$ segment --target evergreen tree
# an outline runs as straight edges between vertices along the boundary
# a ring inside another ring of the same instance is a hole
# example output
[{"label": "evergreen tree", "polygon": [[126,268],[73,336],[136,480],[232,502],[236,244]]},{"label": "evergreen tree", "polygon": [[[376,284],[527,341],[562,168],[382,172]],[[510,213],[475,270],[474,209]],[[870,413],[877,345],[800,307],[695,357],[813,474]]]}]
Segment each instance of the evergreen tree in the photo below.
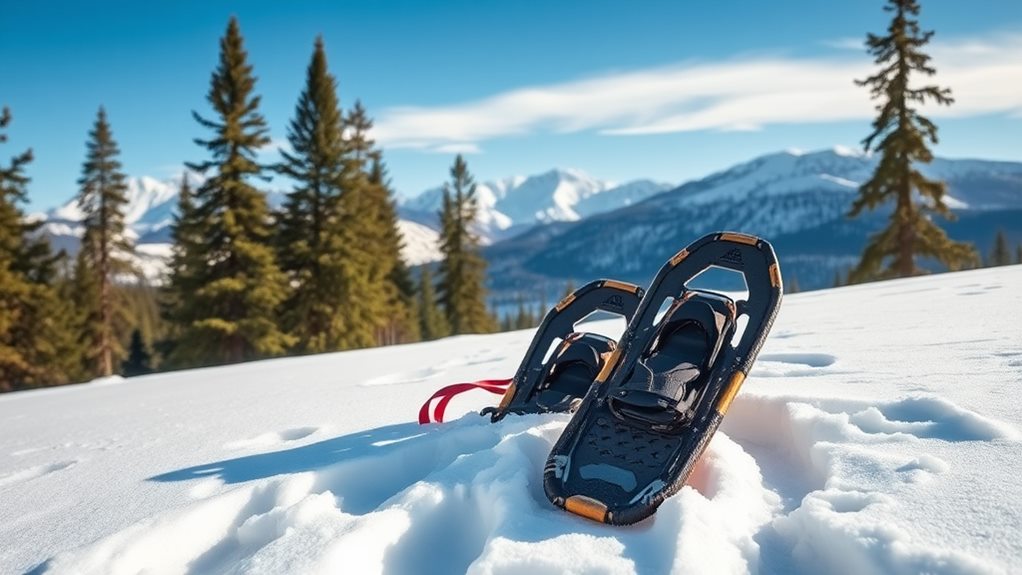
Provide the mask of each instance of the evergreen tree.
[{"label": "evergreen tree", "polygon": [[377,252],[372,260],[378,268],[376,272],[381,275],[384,302],[383,323],[377,342],[384,345],[418,340],[419,335],[418,322],[414,312],[414,287],[410,274],[401,254],[403,239],[398,228],[399,217],[380,151],[372,152],[366,192],[370,210],[376,217],[373,242],[369,245]]},{"label": "evergreen tree", "polygon": [[449,335],[449,327],[443,314],[437,304],[432,277],[428,265],[423,265],[420,272],[419,301],[419,312],[421,339],[426,340],[433,340]]},{"label": "evergreen tree", "polygon": [[414,332],[411,313],[401,295],[402,290],[398,284],[406,280],[399,275],[403,264],[400,260],[401,239],[397,226],[398,220],[381,152],[375,148],[375,143],[369,136],[373,123],[360,101],[356,101],[352,109],[345,118],[345,130],[349,147],[349,161],[358,176],[354,182],[353,191],[346,199],[346,211],[355,215],[349,226],[357,240],[365,266],[362,275],[367,284],[361,295],[361,311],[364,324],[375,329],[374,343],[385,344],[407,340]]},{"label": "evergreen tree", "polygon": [[87,144],[87,154],[78,183],[77,204],[83,215],[84,233],[81,246],[82,264],[77,273],[94,275],[95,292],[91,301],[82,301],[83,309],[92,310],[84,327],[86,345],[91,349],[95,360],[95,375],[112,376],[115,362],[123,352],[115,332],[124,325],[123,308],[115,283],[115,277],[131,270],[127,257],[134,249],[125,236],[124,214],[127,203],[127,184],[118,159],[120,152],[109,125],[104,108],[100,107]]},{"label": "evergreen tree", "polygon": [[297,338],[296,349],[301,352],[322,352],[373,345],[376,328],[363,296],[370,291],[368,240],[359,237],[359,218],[365,215],[357,204],[360,188],[366,186],[359,164],[353,160],[351,147],[344,137],[344,119],[338,101],[336,79],[329,73],[322,39],[317,39],[303,88],[287,136],[294,152],[282,152],[285,161],[278,169],[297,183],[289,194],[280,216],[278,251],[281,265],[292,287],[284,316],[286,329]]},{"label": "evergreen tree", "polygon": [[130,377],[147,374],[152,372],[151,361],[151,357],[143,340],[142,334],[139,329],[133,329],[127,359],[121,363],[121,372],[123,376]]},{"label": "evergreen tree", "polygon": [[988,266],[1002,266],[1011,264],[1011,256],[1009,246],[1003,230],[998,230],[993,248],[989,256],[988,261]]},{"label": "evergreen tree", "polygon": [[172,248],[167,277],[160,295],[160,310],[162,318],[167,325],[167,337],[156,345],[162,356],[173,367],[185,367],[191,364],[187,350],[177,348],[177,344],[190,323],[195,312],[189,305],[189,301],[198,287],[199,272],[205,267],[203,239],[201,235],[202,225],[195,211],[194,196],[189,180],[189,176],[186,172],[182,174],[177,203],[177,209],[171,229]]},{"label": "evergreen tree", "polygon": [[[67,322],[70,308],[57,292],[57,265],[59,258],[52,255],[45,240],[31,238],[41,224],[29,222],[25,217],[19,204],[26,201],[28,178],[24,170],[33,160],[31,149],[15,156],[6,164],[0,164],[0,392],[67,382],[76,351],[70,338],[71,329]],[[12,120],[9,110],[5,107],[0,112],[0,144],[6,142],[6,134],[2,132]]]},{"label": "evergreen tree", "polygon": [[[188,284],[195,288],[174,302],[170,315],[180,334],[173,357],[179,365],[234,362],[283,354],[292,340],[276,324],[276,310],[286,296],[285,275],[280,272],[270,245],[270,217],[265,195],[249,182],[264,175],[262,168],[255,160],[257,151],[269,142],[265,120],[258,111],[260,98],[253,93],[255,82],[237,21],[233,17],[220,44],[219,64],[212,74],[207,100],[216,114],[216,119],[208,119],[193,111],[196,121],[211,132],[210,138],[194,140],[209,152],[211,159],[187,165],[190,169],[207,176],[191,199],[195,204],[175,224],[175,235],[186,233],[199,240],[176,246],[180,254],[171,270],[170,285]],[[189,278],[176,278],[177,266],[182,260],[189,265]]]},{"label": "evergreen tree", "polygon": [[[919,11],[917,0],[889,0],[884,10],[895,13],[886,36],[868,35],[866,44],[880,69],[876,74],[856,83],[870,88],[871,97],[882,101],[876,107],[879,113],[872,125],[874,131],[863,141],[864,149],[881,151],[881,159],[872,177],[862,185],[849,215],[853,217],[893,200],[895,205],[888,227],[870,238],[859,263],[851,273],[850,281],[912,276],[924,272],[915,264],[918,256],[933,258],[954,270],[968,265],[977,260],[972,245],[952,241],[928,216],[935,213],[950,220],[953,216],[945,202],[946,183],[925,178],[913,165],[917,163],[929,163],[933,158],[926,142],[937,143],[937,126],[919,113],[915,105],[930,100],[937,104],[950,105],[953,101],[950,90],[933,85],[911,88],[910,74],[930,76],[936,73],[922,49],[932,37],[933,31],[922,32],[915,17]],[[916,202],[913,192],[921,199]]]},{"label": "evergreen tree", "polygon": [[491,332],[495,326],[493,317],[485,305],[485,283],[486,263],[480,254],[479,241],[472,229],[477,215],[477,202],[475,184],[464,160],[459,153],[450,171],[451,181],[444,186],[442,207],[440,213],[440,247],[443,257],[439,267],[440,277],[440,299],[453,334]]}]

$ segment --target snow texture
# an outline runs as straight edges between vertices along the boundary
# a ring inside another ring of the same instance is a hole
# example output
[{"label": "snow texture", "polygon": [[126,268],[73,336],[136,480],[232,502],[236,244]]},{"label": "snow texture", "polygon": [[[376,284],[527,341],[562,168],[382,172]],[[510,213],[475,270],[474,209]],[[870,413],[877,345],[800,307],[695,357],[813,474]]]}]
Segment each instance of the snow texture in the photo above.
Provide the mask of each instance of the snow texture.
[{"label": "snow texture", "polygon": [[[461,395],[449,408],[450,423],[420,427],[413,422],[419,403],[440,385],[512,374],[533,332],[450,338],[427,343],[178,372],[0,396],[0,572],[5,573],[652,573],[1005,573],[1022,571],[1022,414],[1016,394],[1022,381],[1022,265],[799,294],[788,297],[760,359],[687,485],[650,519],[628,528],[600,525],[553,508],[542,494],[541,475],[548,451],[568,419],[563,415],[509,417],[495,426],[472,412],[495,401],[486,393]],[[586,324],[605,333],[621,332],[620,322]]]}]

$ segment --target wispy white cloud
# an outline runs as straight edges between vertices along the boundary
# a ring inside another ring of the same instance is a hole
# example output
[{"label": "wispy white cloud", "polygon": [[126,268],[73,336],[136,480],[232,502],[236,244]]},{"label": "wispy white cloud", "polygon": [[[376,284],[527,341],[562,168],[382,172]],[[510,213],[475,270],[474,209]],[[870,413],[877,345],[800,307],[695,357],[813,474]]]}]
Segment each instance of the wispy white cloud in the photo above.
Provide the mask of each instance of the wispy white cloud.
[{"label": "wispy white cloud", "polygon": [[[705,130],[756,130],[768,125],[818,123],[870,118],[874,112],[866,90],[853,84],[853,79],[866,77],[874,70],[870,57],[863,52],[811,58],[756,57],[684,64],[612,74],[555,84],[515,89],[480,100],[440,107],[402,107],[383,110],[373,135],[385,146],[438,151],[445,148],[478,151],[480,141],[532,133],[570,133],[588,131],[617,136],[672,133]],[[952,88],[956,102],[953,106],[926,110],[936,117],[965,117],[993,113],[1016,113],[1022,109],[1022,32],[934,43],[930,52],[940,73],[932,80]]]},{"label": "wispy white cloud", "polygon": [[482,151],[478,144],[469,142],[467,143],[463,142],[461,143],[453,143],[440,145],[429,148],[429,151],[446,154],[478,154]]}]

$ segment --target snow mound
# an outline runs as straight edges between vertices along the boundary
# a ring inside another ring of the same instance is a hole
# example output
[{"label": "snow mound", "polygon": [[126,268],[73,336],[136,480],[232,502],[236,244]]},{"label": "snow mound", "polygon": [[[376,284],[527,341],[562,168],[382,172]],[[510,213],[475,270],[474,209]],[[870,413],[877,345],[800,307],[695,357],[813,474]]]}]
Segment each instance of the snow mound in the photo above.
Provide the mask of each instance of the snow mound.
[{"label": "snow mound", "polygon": [[[1007,391],[1019,382],[1018,317],[1003,311],[1022,309],[1022,265],[801,294],[788,298],[759,362],[685,487],[649,519],[627,528],[602,525],[562,512],[546,502],[541,480],[545,459],[569,416],[512,416],[495,425],[473,412],[494,400],[486,393],[456,398],[447,412],[463,416],[447,424],[419,426],[411,422],[420,402],[439,385],[512,373],[532,331],[450,338],[437,342],[148,376],[113,386],[88,385],[0,396],[0,418],[12,432],[0,439],[0,536],[13,543],[0,549],[0,572],[71,573],[921,573],[1003,573],[1022,570],[1022,484],[1022,413]],[[620,322],[595,322],[586,327],[619,334]]]}]

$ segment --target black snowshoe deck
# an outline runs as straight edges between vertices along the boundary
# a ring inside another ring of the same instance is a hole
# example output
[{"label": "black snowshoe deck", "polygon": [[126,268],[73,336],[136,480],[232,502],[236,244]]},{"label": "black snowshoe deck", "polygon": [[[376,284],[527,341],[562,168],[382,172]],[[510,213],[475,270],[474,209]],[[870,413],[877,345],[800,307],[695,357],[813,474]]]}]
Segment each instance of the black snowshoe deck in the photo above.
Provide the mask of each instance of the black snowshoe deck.
[{"label": "black snowshoe deck", "polygon": [[[490,414],[493,421],[497,421],[510,413],[523,414],[527,413],[568,412],[577,407],[616,348],[616,341],[597,334],[576,332],[576,324],[598,311],[623,317],[627,323],[632,320],[643,294],[642,288],[628,283],[611,280],[598,280],[585,285],[566,297],[547,313],[499,406],[483,410],[483,414]],[[553,353],[549,353],[559,338],[562,342]]]},{"label": "black snowshoe deck", "polygon": [[[653,514],[662,501],[680,489],[718,426],[759,353],[777,313],[782,295],[781,275],[773,249],[767,241],[740,233],[709,234],[679,252],[663,266],[646,294],[613,355],[606,362],[591,393],[587,395],[552,450],[544,471],[544,489],[552,503],[576,514],[610,524],[632,524]],[[736,302],[721,294],[688,288],[687,283],[710,267],[720,267],[742,273],[749,291],[748,300]],[[736,345],[733,341],[738,319],[744,315],[749,320]],[[657,317],[661,302],[673,297],[673,303],[658,322]]]}]

